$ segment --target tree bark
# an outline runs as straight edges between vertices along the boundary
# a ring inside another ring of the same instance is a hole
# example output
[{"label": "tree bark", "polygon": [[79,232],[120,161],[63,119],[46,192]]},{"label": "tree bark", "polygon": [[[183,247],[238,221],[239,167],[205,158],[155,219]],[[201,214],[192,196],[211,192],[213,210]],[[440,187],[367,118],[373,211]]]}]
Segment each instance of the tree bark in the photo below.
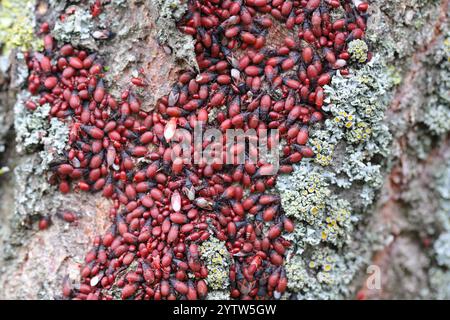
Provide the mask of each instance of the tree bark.
[{"label": "tree bark", "polygon": [[[296,181],[282,180],[278,188],[286,205],[295,205],[292,199],[283,196],[284,190],[309,179],[312,172],[324,180],[323,191],[332,194],[323,204],[330,210],[348,210],[356,220],[344,231],[343,240],[316,245],[302,233],[294,240],[300,242],[305,252],[296,252],[288,262],[291,277],[288,289],[294,298],[363,299],[450,298],[450,59],[449,0],[373,0],[371,4],[366,41],[374,58],[370,64],[355,66],[349,78],[337,77],[326,91],[329,114],[334,116],[341,110],[352,110],[350,99],[356,99],[361,107],[373,107],[373,115],[359,114],[362,123],[370,128],[372,133],[362,143],[351,140],[357,132],[333,126],[317,128],[314,138],[331,156],[330,164],[316,159],[298,167],[293,176]],[[0,64],[0,174],[0,299],[60,299],[63,279],[67,274],[75,282],[79,277],[79,269],[96,235],[104,234],[111,222],[107,213],[111,203],[98,195],[80,192],[63,195],[47,182],[46,172],[57,148],[64,147],[64,129],[52,127],[41,114],[31,115],[24,111],[26,69],[21,51],[30,47],[7,46],[8,37],[0,36],[3,48]],[[89,9],[92,1],[50,1],[31,2],[26,11],[5,13],[24,16],[37,34],[40,23],[47,21],[53,26],[52,35],[61,43],[70,43],[98,53],[109,68],[106,82],[113,95],[118,96],[142,67],[150,86],[140,92],[145,110],[150,110],[158,99],[169,92],[179,73],[186,69],[197,70],[192,39],[176,30],[176,22],[187,8],[182,2],[159,0],[106,1],[103,12],[96,20],[91,17]],[[309,270],[308,264],[321,261],[319,256],[331,257],[332,270],[327,277],[334,279],[331,284],[323,280],[322,273]],[[76,223],[69,225],[57,217],[60,210],[73,210],[81,215]],[[37,225],[42,216],[50,216],[52,223],[49,229],[40,231]],[[276,29],[269,41],[274,44],[284,31]],[[13,32],[13,28],[1,26],[0,31]],[[0,4],[0,14],[8,9]],[[57,18],[66,14],[64,22]]]}]

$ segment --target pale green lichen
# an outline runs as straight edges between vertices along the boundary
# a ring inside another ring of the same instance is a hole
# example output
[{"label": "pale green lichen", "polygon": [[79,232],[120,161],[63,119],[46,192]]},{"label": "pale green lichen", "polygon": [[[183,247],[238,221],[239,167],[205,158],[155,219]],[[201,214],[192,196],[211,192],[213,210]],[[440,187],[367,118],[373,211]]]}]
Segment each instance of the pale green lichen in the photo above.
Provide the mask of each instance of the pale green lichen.
[{"label": "pale green lichen", "polygon": [[69,133],[69,129],[67,124],[56,118],[52,118],[50,121],[50,125],[46,131],[46,136],[42,137],[42,143],[45,149],[39,153],[42,159],[42,165],[47,166],[52,163],[58,161],[59,159],[64,157],[64,152],[68,144]]},{"label": "pale green lichen", "polygon": [[296,167],[292,174],[280,177],[277,186],[280,192],[281,202],[284,210],[287,216],[295,219],[297,226],[295,233],[296,240],[300,243],[305,243],[315,245],[322,241],[332,243],[339,246],[342,245],[341,239],[351,230],[352,222],[356,220],[351,215],[350,204],[345,200],[337,198],[328,187],[327,174],[323,169],[306,164]]},{"label": "pale green lichen", "polygon": [[340,259],[334,252],[329,252],[325,251],[315,251],[311,257],[308,266],[311,270],[314,270],[317,274],[317,280],[321,283],[328,285],[333,285],[336,281],[335,276],[333,271],[337,268],[336,262]]},{"label": "pale green lichen", "polygon": [[[208,275],[206,279],[209,288],[214,291],[222,291],[227,290],[229,283],[229,278],[230,256],[224,242],[220,241],[216,238],[210,235],[210,238],[202,243],[199,247],[201,258],[204,262],[208,270]],[[208,296],[209,299],[209,293]]]},{"label": "pale green lichen", "polygon": [[208,291],[207,299],[210,300],[229,300],[230,298],[230,294],[228,290],[226,289],[222,290],[216,290],[209,292]]},{"label": "pale green lichen", "polygon": [[13,48],[18,48],[24,51],[32,49],[37,50],[41,49],[43,46],[42,40],[36,39],[34,35],[34,9],[35,1],[29,0],[24,0],[20,1],[16,0],[4,0],[0,2],[0,47],[3,47],[3,54],[7,55]]},{"label": "pale green lichen", "polygon": [[[13,109],[14,113],[14,127],[16,135],[16,148],[18,152],[22,154],[35,152],[41,149],[40,155],[42,160],[41,166],[35,170],[39,173],[43,173],[51,162],[62,156],[67,145],[69,129],[67,123],[53,117],[49,122],[50,104],[45,104],[38,107],[33,111],[28,110],[25,105],[26,101],[33,101],[38,105],[38,96],[33,96],[27,91],[23,90],[17,95],[17,99]],[[17,87],[25,82],[28,73],[23,54],[17,53],[16,58],[18,63],[17,70]]]},{"label": "pale green lichen", "polygon": [[[410,112],[416,117],[415,121],[419,124],[407,134],[409,151],[416,159],[408,160],[410,167],[417,165],[413,161],[423,160],[424,164],[434,158],[434,150],[444,150],[445,138],[450,130],[450,38],[450,33],[447,25],[447,30],[443,30],[442,34],[430,49],[429,53],[423,57],[423,67],[427,73],[422,78],[424,79],[417,104],[413,104],[414,109]],[[439,163],[424,167],[425,172],[432,169],[434,171],[427,172],[431,180],[424,185],[422,176],[418,176],[420,171],[411,170],[408,186],[402,193],[402,200],[409,204],[408,219],[410,223],[421,226],[419,232],[428,236],[443,233],[450,231],[450,179],[450,156],[446,153],[439,152]],[[418,161],[417,166],[423,165]]]},{"label": "pale green lichen", "polygon": [[363,63],[367,61],[368,49],[367,43],[365,41],[358,39],[349,42],[347,50],[353,60],[359,62],[359,63]]},{"label": "pale green lichen", "polygon": [[286,262],[286,273],[288,280],[288,288],[290,293],[297,299],[341,299],[347,296],[350,292],[349,285],[365,260],[358,252],[340,252],[333,248],[319,246],[301,255],[296,254],[288,258]]},{"label": "pale green lichen", "polygon": [[436,258],[439,265],[448,268],[450,268],[450,231],[440,235],[438,239],[435,241],[434,245],[434,249],[436,254]]},{"label": "pale green lichen", "polygon": [[424,115],[424,122],[436,135],[440,135],[444,134],[450,130],[450,111],[448,106],[442,105],[434,105],[427,109]]},{"label": "pale green lichen", "polygon": [[47,168],[42,165],[42,159],[36,155],[26,155],[23,162],[14,169],[14,173],[16,181],[15,200],[15,211],[20,222],[24,224],[28,217],[36,215],[48,214],[48,208],[42,199],[47,194],[51,194],[53,187],[47,182],[47,178],[45,174]]},{"label": "pale green lichen", "polygon": [[367,206],[375,194],[369,190],[378,189],[382,184],[381,165],[373,163],[371,159],[377,155],[384,157],[388,156],[391,137],[387,126],[383,121],[388,102],[387,92],[393,85],[392,80],[387,68],[381,63],[379,57],[375,56],[372,60],[355,71],[352,76],[344,77],[338,74],[333,79],[331,85],[325,87],[326,103],[323,109],[331,114],[330,119],[326,120],[320,134],[324,137],[329,136],[329,142],[336,145],[340,141],[346,142],[343,160],[342,164],[334,166],[334,183],[340,187],[349,188],[353,182],[364,182],[365,189],[361,197]]},{"label": "pale green lichen", "polygon": [[[435,256],[438,266],[434,267],[429,270],[428,275],[430,283],[430,287],[432,290],[433,298],[438,299],[450,299],[450,231],[448,228],[448,220],[450,220],[450,211],[447,211],[447,221],[446,232],[442,233],[433,245]],[[446,201],[449,202],[448,198]]]}]

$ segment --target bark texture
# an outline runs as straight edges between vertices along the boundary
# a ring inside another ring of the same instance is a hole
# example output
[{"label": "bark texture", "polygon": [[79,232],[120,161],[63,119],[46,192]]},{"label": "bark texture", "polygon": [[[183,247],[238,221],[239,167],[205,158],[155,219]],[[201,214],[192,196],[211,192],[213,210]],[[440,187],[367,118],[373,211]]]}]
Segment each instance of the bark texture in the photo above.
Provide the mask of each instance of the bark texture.
[{"label": "bark texture", "polygon": [[[315,129],[312,141],[315,151],[322,156],[300,165],[289,179],[281,179],[278,187],[285,206],[298,221],[299,230],[293,237],[301,249],[294,252],[287,263],[290,293],[296,298],[394,299],[413,298],[450,298],[450,85],[450,9],[448,0],[373,0],[371,4],[366,43],[374,56],[370,64],[354,67],[349,78],[337,76],[326,91],[328,110],[334,121]],[[46,182],[48,165],[65,146],[68,129],[59,123],[49,122],[45,114],[25,112],[23,103],[27,96],[23,87],[27,75],[21,50],[40,47],[39,42],[28,38],[42,21],[49,21],[54,27],[52,33],[57,40],[98,52],[109,68],[106,81],[113,94],[120,94],[142,67],[150,86],[139,92],[146,109],[152,108],[159,97],[167,94],[181,70],[196,69],[192,40],[177,31],[174,22],[184,14],[185,6],[176,0],[110,0],[97,20],[91,18],[89,10],[92,1],[27,1],[26,10],[15,10],[14,3],[19,1],[7,0],[0,3],[0,16],[21,17],[0,25],[0,40],[3,50],[0,60],[0,184],[0,299],[56,299],[61,297],[61,285],[65,274],[75,281],[79,276],[79,268],[95,236],[104,233],[110,222],[107,209],[112,204],[97,194],[73,193],[64,196]],[[296,208],[318,204],[333,213],[349,216],[347,225],[340,230],[329,230],[324,222],[305,223],[308,218]],[[315,189],[308,201],[285,190],[301,191],[314,178]],[[58,212],[68,209],[80,214],[77,223],[69,224],[58,218]],[[43,216],[51,217],[51,227],[40,232],[36,223]],[[338,122],[349,123],[348,114],[356,118],[348,128]],[[364,53],[355,42],[354,57]],[[280,39],[277,29],[268,42]],[[379,270],[381,287],[375,285]],[[324,272],[325,265],[330,265],[331,271]],[[63,22],[58,17],[62,14],[67,15]]]}]

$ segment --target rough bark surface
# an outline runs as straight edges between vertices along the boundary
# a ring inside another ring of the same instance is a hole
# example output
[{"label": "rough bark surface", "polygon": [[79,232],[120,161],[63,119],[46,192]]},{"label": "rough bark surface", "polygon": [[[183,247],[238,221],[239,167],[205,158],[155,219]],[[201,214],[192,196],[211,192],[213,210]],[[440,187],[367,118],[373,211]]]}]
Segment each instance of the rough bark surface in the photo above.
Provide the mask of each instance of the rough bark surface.
[{"label": "rough bark surface", "polygon": [[[381,129],[369,139],[383,150],[372,153],[368,148],[355,151],[372,154],[363,161],[380,169],[369,179],[363,172],[367,166],[353,167],[345,162],[350,143],[347,139],[336,140],[332,164],[318,173],[331,172],[336,176],[329,188],[334,195],[349,202],[358,219],[349,235],[351,239],[337,249],[326,249],[336,260],[335,285],[318,281],[318,286],[306,289],[301,275],[289,287],[300,298],[359,298],[382,299],[423,298],[450,298],[450,117],[450,53],[449,0],[373,0],[371,6],[367,36],[370,49],[383,67],[374,76],[389,78],[389,85],[383,83],[373,91],[375,99],[386,100],[386,110],[380,109],[384,116],[372,125],[386,126],[386,132]],[[2,52],[0,76],[0,168],[4,168],[0,177],[0,299],[56,299],[61,297],[62,278],[67,274],[74,280],[78,278],[79,268],[95,236],[103,233],[109,225],[108,208],[111,204],[96,194],[78,193],[62,195],[52,186],[48,185],[45,173],[49,162],[47,158],[64,140],[58,130],[47,124],[34,126],[40,119],[33,121],[22,111],[24,96],[24,66],[19,47]],[[175,21],[182,16],[185,7],[177,1],[153,0],[109,1],[99,19],[90,19],[89,11],[90,1],[51,1],[30,1],[29,12],[30,26],[45,21],[55,22],[58,15],[67,14],[65,22],[56,22],[53,34],[60,42],[68,42],[98,52],[109,68],[107,84],[116,95],[129,85],[130,78],[142,68],[150,86],[140,93],[145,108],[152,108],[159,97],[167,94],[180,71],[187,68],[196,69],[192,40],[176,31]],[[58,218],[57,213],[65,209],[72,210],[80,215],[76,223],[70,225]],[[293,265],[308,263],[308,259],[324,252],[308,244],[300,262],[292,261]],[[379,266],[382,288],[374,288],[370,265]],[[330,105],[339,106],[339,102],[332,92],[349,83],[335,82],[329,90]],[[41,216],[51,216],[52,226],[46,230],[38,231],[37,222]],[[356,75],[362,76],[377,66],[351,72]],[[98,37],[109,32],[114,35],[108,40]],[[338,178],[343,175],[348,183],[343,187]],[[379,183],[372,183],[370,179],[379,179]],[[76,13],[68,14],[74,7]],[[281,38],[275,36],[269,42]]]}]

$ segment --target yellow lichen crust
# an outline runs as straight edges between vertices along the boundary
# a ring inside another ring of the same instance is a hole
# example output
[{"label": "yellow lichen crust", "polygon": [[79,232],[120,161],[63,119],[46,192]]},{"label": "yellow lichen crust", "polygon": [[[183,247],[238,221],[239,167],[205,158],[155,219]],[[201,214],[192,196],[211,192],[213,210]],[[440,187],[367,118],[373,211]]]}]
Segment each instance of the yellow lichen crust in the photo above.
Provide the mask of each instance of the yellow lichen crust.
[{"label": "yellow lichen crust", "polygon": [[31,49],[40,50],[43,45],[42,40],[34,38],[34,17],[33,13],[35,1],[27,0],[2,0],[0,3],[0,43],[3,48],[2,54],[8,54],[12,49],[17,48],[25,51]]},{"label": "yellow lichen crust", "polygon": [[299,292],[303,289],[308,287],[308,284],[314,283],[315,279],[310,276],[305,265],[304,261],[299,256],[295,255],[290,259],[286,265],[286,273],[288,280],[289,278],[288,285],[288,289],[293,292]]},{"label": "yellow lichen crust", "polygon": [[208,286],[211,290],[225,290],[228,286],[229,280],[229,275],[230,257],[228,252],[225,246],[225,243],[220,241],[216,238],[211,236],[207,241],[205,241],[200,245],[199,250],[202,259],[207,267],[208,271],[208,275],[206,279]]},{"label": "yellow lichen crust", "polygon": [[[282,175],[278,177],[277,188],[280,194],[282,207],[286,215],[295,222],[295,231],[284,236],[295,245],[288,253],[285,265],[289,291],[296,299],[336,299],[350,296],[348,286],[370,257],[370,246],[375,236],[371,234],[360,234],[358,224],[364,221],[364,213],[373,200],[383,180],[382,173],[384,163],[376,159],[387,158],[390,151],[391,136],[384,120],[384,113],[388,105],[390,94],[390,89],[394,83],[390,73],[377,54],[366,64],[357,64],[349,76],[335,75],[330,85],[325,86],[325,103],[323,107],[327,117],[324,123],[315,125],[310,128],[308,145],[314,150],[314,157],[308,160],[304,159],[294,169],[290,175]],[[353,57],[362,61],[367,59],[364,43],[355,42],[353,49]]]},{"label": "yellow lichen crust", "polygon": [[330,141],[328,134],[320,130],[313,130],[310,136],[309,144],[310,144],[315,154],[314,159],[315,163],[319,164],[322,166],[327,166],[331,164],[333,159],[333,155],[335,147],[335,144]]},{"label": "yellow lichen crust", "polygon": [[343,244],[341,240],[352,227],[352,221],[350,205],[346,200],[340,199],[334,196],[329,188],[325,172],[312,166],[307,165],[303,165],[295,168],[293,175],[281,177],[279,185],[282,206],[287,216],[295,219],[298,226],[295,231],[295,236],[305,243],[312,244],[316,244],[320,242],[329,242],[339,246]]},{"label": "yellow lichen crust", "polygon": [[297,254],[289,257],[286,262],[286,275],[288,278],[288,287],[289,291],[295,294],[298,299],[337,299],[348,293],[346,288],[351,281],[354,273],[363,259],[359,256],[349,252],[345,257],[338,253],[333,249],[326,247],[318,246],[312,251],[309,250],[302,255]]}]

